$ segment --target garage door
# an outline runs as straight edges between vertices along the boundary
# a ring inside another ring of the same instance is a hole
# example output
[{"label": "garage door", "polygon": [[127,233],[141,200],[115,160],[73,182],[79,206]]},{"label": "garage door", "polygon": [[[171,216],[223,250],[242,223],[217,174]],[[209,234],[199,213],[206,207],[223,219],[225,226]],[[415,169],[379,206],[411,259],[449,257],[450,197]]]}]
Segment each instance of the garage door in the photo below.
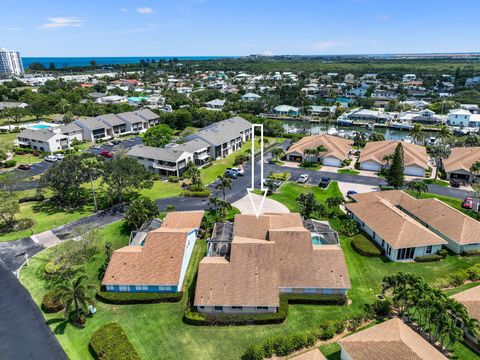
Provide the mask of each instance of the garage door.
[{"label": "garage door", "polygon": [[327,166],[340,167],[341,163],[338,159],[329,157],[325,157],[327,158],[323,158],[323,165]]},{"label": "garage door", "polygon": [[424,169],[414,166],[407,166],[404,171],[405,175],[416,176],[424,177]]},{"label": "garage door", "polygon": [[371,162],[361,162],[360,167],[360,169],[365,170],[372,171],[376,171],[376,172],[380,171],[381,168],[379,164]]}]

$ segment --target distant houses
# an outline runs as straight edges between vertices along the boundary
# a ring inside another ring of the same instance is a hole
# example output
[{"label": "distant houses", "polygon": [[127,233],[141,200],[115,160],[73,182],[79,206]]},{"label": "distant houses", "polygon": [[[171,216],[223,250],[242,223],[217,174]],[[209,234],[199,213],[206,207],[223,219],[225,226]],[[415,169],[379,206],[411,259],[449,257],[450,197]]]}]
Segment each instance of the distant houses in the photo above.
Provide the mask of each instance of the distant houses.
[{"label": "distant houses", "polygon": [[366,145],[361,151],[359,159],[360,165],[360,169],[363,170],[379,172],[388,167],[389,161],[388,156],[393,155],[398,144],[401,143],[404,151],[404,171],[405,175],[418,176],[425,177],[425,173],[429,166],[428,164],[429,160],[425,147],[395,140],[384,140],[386,141],[368,142]]},{"label": "distant houses", "polygon": [[[210,252],[200,262],[194,301],[194,305],[197,311],[207,313],[254,313],[277,312],[280,305],[280,294],[308,294],[345,295],[351,286],[343,253],[337,242],[322,244],[325,240],[322,235],[308,230],[304,225],[300,215],[292,212],[292,214],[264,214],[257,218],[255,215],[236,215],[234,222],[229,231],[218,231],[218,236],[223,237],[224,252]],[[217,236],[214,231],[213,238]]]},{"label": "distant houses", "polygon": [[218,111],[223,110],[226,100],[219,99],[215,99],[204,103],[205,107],[210,110],[216,110]]},{"label": "distant houses", "polygon": [[357,222],[360,228],[370,236],[384,252],[386,257],[393,261],[412,260],[419,256],[431,255],[436,253],[444,245],[457,254],[480,249],[480,238],[476,234],[480,233],[480,222],[453,208],[437,199],[417,199],[399,190],[358,194],[353,196],[354,202],[346,205],[347,214]]},{"label": "distant houses", "polygon": [[275,115],[284,116],[296,117],[300,115],[300,109],[301,108],[288,105],[279,105],[272,110]]},{"label": "distant houses", "polygon": [[203,211],[194,211],[190,212],[174,212],[168,213],[160,226],[150,230],[137,232],[129,245],[114,251],[102,281],[102,285],[107,291],[118,292],[178,292],[182,290],[183,283],[193,250],[203,216]]},{"label": "distant houses", "polygon": [[[292,145],[286,152],[286,159],[289,161],[296,161],[301,162],[305,160],[317,162],[329,166],[341,167],[342,161],[348,159],[353,142],[350,140],[323,134],[325,135],[317,135],[307,136]],[[315,150],[320,147],[324,147],[325,151],[315,153],[311,153],[307,150]]]}]

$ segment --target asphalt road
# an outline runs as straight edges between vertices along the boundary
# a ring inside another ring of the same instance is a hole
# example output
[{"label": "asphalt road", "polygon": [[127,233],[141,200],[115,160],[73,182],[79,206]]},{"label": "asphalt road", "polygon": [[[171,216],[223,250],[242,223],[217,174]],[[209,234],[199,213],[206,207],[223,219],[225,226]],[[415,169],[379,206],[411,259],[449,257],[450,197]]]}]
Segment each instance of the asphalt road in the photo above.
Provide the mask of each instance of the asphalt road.
[{"label": "asphalt road", "polygon": [[20,283],[12,273],[4,266],[0,263],[0,307],[2,314],[0,324],[0,358],[3,360],[64,360],[68,359],[66,355],[47,324],[40,311],[28,292]]}]

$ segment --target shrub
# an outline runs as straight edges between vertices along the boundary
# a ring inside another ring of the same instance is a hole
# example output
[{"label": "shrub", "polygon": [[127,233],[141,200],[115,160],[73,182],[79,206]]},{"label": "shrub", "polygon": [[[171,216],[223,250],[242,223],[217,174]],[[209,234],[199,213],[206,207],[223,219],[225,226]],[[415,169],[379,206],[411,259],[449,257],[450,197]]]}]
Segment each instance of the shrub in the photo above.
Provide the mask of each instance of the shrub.
[{"label": "shrub", "polygon": [[366,238],[363,234],[358,234],[360,235],[355,236],[352,241],[352,246],[355,251],[361,255],[369,257],[375,257],[380,256],[382,252],[381,251],[370,239]]},{"label": "shrub", "polygon": [[179,177],[175,176],[169,176],[168,179],[168,181],[174,183],[178,183],[179,181]]},{"label": "shrub", "polygon": [[203,169],[213,166],[213,164],[214,163],[210,162],[206,164],[201,168],[205,168]]},{"label": "shrub", "polygon": [[360,233],[359,232],[359,231],[357,222],[351,219],[348,219],[341,222],[339,228],[339,233],[346,236],[354,236]]},{"label": "shrub", "polygon": [[63,302],[60,297],[60,294],[58,290],[54,290],[47,292],[43,297],[41,306],[42,310],[46,313],[56,313],[64,309],[65,307],[64,303]]},{"label": "shrub", "polygon": [[206,188],[200,191],[183,190],[182,192],[182,196],[187,197],[209,197],[211,193],[210,190]]},{"label": "shrub", "polygon": [[104,303],[121,305],[138,304],[165,303],[163,302],[180,302],[183,296],[183,292],[171,293],[155,293],[123,292],[112,292],[99,290],[96,294],[96,299]]},{"label": "shrub", "polygon": [[462,256],[480,256],[480,249],[474,249],[476,250],[471,250],[462,252]]},{"label": "shrub", "polygon": [[448,251],[444,249],[442,249],[436,252],[438,253],[435,253],[443,258],[446,258],[447,254],[448,256]]},{"label": "shrub", "polygon": [[59,272],[61,269],[61,264],[59,264],[52,260],[47,263],[44,268],[44,273],[46,276],[50,276],[55,274]]},{"label": "shrub", "polygon": [[456,286],[462,285],[468,278],[469,276],[468,272],[465,270],[456,270],[450,277],[451,281],[450,282],[451,285]]},{"label": "shrub", "polygon": [[344,159],[343,161],[342,159],[341,165],[342,167],[349,166],[351,164],[352,160],[353,159]]},{"label": "shrub", "polygon": [[416,262],[432,262],[439,261],[443,259],[443,257],[437,254],[432,254],[434,255],[417,256],[415,259]]},{"label": "shrub", "polygon": [[390,300],[387,299],[383,300],[378,300],[378,299],[372,304],[372,309],[377,318],[383,318],[388,316],[391,314],[392,308]]},{"label": "shrub", "polygon": [[16,166],[17,162],[15,160],[11,159],[12,160],[8,160],[3,163],[3,167],[8,168],[10,168]]},{"label": "shrub", "polygon": [[336,334],[340,334],[344,332],[345,328],[345,322],[343,321],[336,321],[334,324],[335,332]]},{"label": "shrub", "polygon": [[266,357],[272,357],[270,356],[266,356],[263,349],[261,345],[255,344],[254,345],[250,345],[240,359],[245,360],[263,360],[265,356]]},{"label": "shrub", "polygon": [[151,175],[152,179],[152,180],[157,181],[159,181],[161,177],[160,176],[159,174],[153,174]]},{"label": "shrub", "polygon": [[95,358],[101,360],[140,360],[140,357],[131,343],[123,329],[118,323],[111,323],[101,327],[93,333],[89,344]]},{"label": "shrub", "polygon": [[332,325],[334,324],[329,324],[327,325],[322,327],[319,334],[319,339],[325,341],[331,339],[335,336],[336,332],[336,328]]},{"label": "shrub", "polygon": [[19,199],[19,203],[31,202],[42,201],[45,199],[44,195],[40,194],[38,194],[36,195],[23,197]]},{"label": "shrub", "polygon": [[480,264],[476,264],[467,269],[468,277],[468,279],[472,281],[476,281],[480,280]]},{"label": "shrub", "polygon": [[246,154],[240,154],[236,156],[234,160],[234,165],[239,165],[243,164],[249,160],[249,156]]}]

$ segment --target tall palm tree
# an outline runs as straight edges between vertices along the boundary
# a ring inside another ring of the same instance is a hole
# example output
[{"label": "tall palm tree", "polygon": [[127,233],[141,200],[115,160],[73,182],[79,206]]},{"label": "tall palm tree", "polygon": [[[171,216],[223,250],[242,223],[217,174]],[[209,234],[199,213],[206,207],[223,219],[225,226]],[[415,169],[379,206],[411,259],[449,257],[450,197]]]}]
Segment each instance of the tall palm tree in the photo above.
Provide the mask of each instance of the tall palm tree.
[{"label": "tall palm tree", "polygon": [[327,197],[326,203],[329,208],[333,210],[334,216],[337,217],[339,208],[339,206],[345,202],[344,198],[341,196],[336,196],[328,198]]},{"label": "tall palm tree", "polygon": [[359,147],[363,147],[365,144],[367,140],[367,136],[366,136],[365,132],[361,131],[358,132],[357,131],[353,139],[354,143],[355,146]]},{"label": "tall palm tree", "polygon": [[473,178],[472,182],[475,182],[477,177],[480,175],[480,161],[477,161],[473,163],[470,168],[470,169],[471,174],[472,172]]},{"label": "tall palm tree", "polygon": [[232,205],[228,202],[220,200],[219,202],[220,214],[222,220],[225,220],[228,211],[232,209]]},{"label": "tall palm tree", "polygon": [[278,159],[282,157],[284,155],[285,151],[281,148],[276,148],[272,150],[272,156],[274,157],[274,161],[278,161]]},{"label": "tall palm tree", "polygon": [[434,159],[436,168],[435,175],[435,180],[437,179],[442,160],[447,159],[450,155],[451,151],[450,148],[448,148],[444,146],[436,146],[430,149],[430,154]]},{"label": "tall palm tree", "polygon": [[308,148],[304,149],[304,155],[308,155],[306,156],[309,161],[313,161],[314,156],[316,156],[317,152],[315,148]]},{"label": "tall palm tree", "polygon": [[98,209],[96,195],[94,187],[94,180],[98,178],[101,175],[102,169],[101,163],[97,157],[88,157],[81,160],[80,164],[83,172],[87,175],[90,181],[92,194],[93,198],[95,211],[99,210]]},{"label": "tall palm tree", "polygon": [[424,140],[425,134],[424,136],[423,128],[421,124],[416,123],[413,127],[410,133],[410,134],[413,139],[415,143],[420,143]]},{"label": "tall palm tree", "polygon": [[421,194],[428,191],[428,186],[425,182],[412,180],[407,183],[407,188],[410,190],[415,193],[416,198],[419,198]]},{"label": "tall palm tree", "polygon": [[80,320],[81,313],[86,311],[89,302],[92,302],[92,298],[89,293],[89,289],[93,287],[90,285],[86,285],[85,282],[88,278],[84,275],[73,280],[70,284],[61,286],[59,289],[60,297],[65,305],[64,313],[64,317],[66,320],[69,316],[73,305],[75,313],[75,317],[74,320],[76,321]]},{"label": "tall palm tree", "polygon": [[442,125],[438,133],[437,138],[443,143],[441,144],[448,142],[448,140],[452,138],[452,133],[450,129],[450,128],[445,125]]},{"label": "tall palm tree", "polygon": [[214,188],[217,190],[221,190],[223,195],[223,201],[227,200],[226,199],[226,190],[232,188],[232,180],[229,178],[222,175],[219,175],[217,178],[218,181]]}]

